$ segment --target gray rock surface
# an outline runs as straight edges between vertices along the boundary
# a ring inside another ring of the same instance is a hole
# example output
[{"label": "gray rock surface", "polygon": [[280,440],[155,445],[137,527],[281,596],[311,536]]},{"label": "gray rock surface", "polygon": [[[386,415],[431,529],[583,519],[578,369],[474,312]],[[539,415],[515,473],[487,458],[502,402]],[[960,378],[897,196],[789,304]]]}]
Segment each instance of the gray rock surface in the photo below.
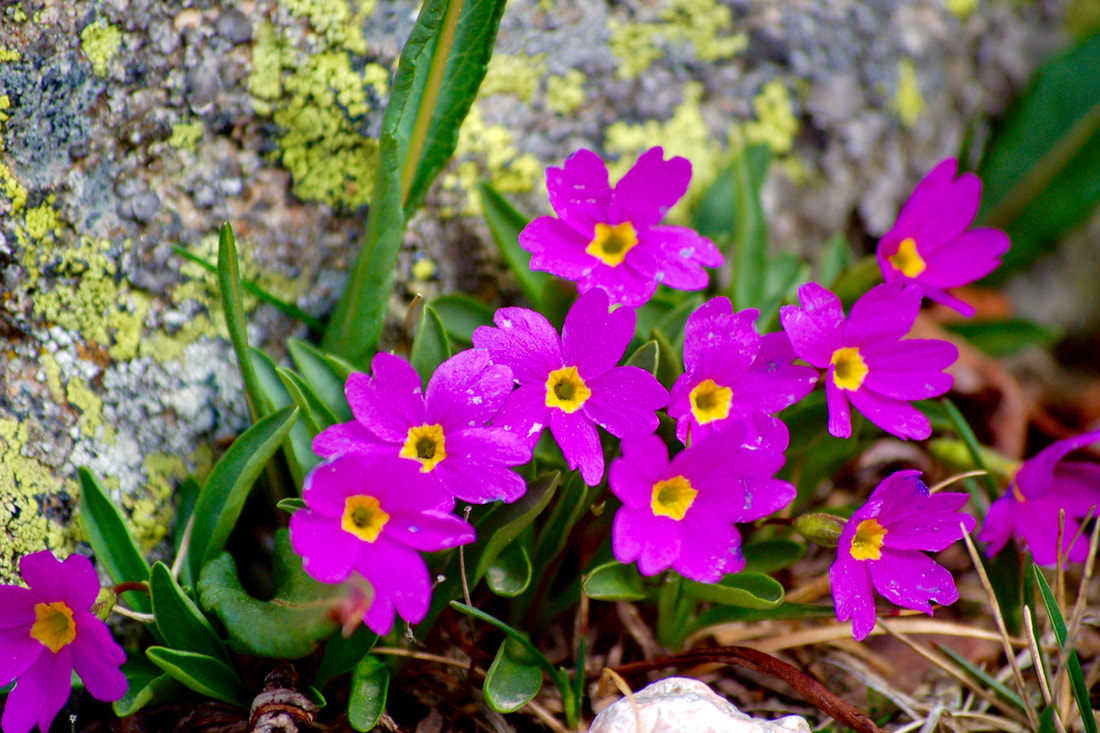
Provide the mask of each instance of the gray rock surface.
[{"label": "gray rock surface", "polygon": [[809,733],[811,729],[807,721],[799,716],[792,715],[773,720],[755,718],[744,713],[701,681],[692,678],[670,677],[649,685],[631,697],[622,698],[600,712],[589,727],[589,733]]},{"label": "gray rock surface", "polygon": [[[416,16],[414,0],[16,0],[0,3],[0,552],[0,583],[11,579],[17,556],[44,546],[70,553],[83,536],[72,518],[78,465],[89,465],[106,481],[146,549],[163,540],[173,515],[173,489],[187,473],[204,474],[227,440],[247,426],[245,405],[211,277],[173,252],[173,246],[213,260],[219,224],[229,220],[237,231],[245,275],[318,317],[330,311],[361,236],[371,188],[374,143],[396,58]],[[1064,0],[1016,3],[999,0],[668,0],[619,2],[513,0],[504,15],[497,53],[455,158],[412,225],[399,260],[393,335],[411,294],[462,290],[495,304],[515,296],[514,284],[500,272],[471,190],[484,177],[535,214],[546,210],[541,171],[583,145],[610,155],[618,173],[654,143],[694,160],[696,197],[745,138],[771,144],[777,161],[765,192],[775,246],[811,253],[838,229],[859,238],[883,232],[915,181],[941,158],[956,151],[971,120],[998,112],[1044,54],[1060,42]],[[250,303],[250,338],[282,359],[285,340],[308,332],[269,307]]]}]

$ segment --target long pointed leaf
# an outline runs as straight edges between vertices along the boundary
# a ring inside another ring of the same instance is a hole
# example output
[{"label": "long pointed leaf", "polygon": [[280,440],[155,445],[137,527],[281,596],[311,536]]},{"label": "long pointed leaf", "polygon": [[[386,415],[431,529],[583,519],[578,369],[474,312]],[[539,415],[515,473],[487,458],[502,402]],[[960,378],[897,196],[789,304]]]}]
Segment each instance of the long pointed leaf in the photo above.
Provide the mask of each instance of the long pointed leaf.
[{"label": "long pointed leaf", "polygon": [[[149,580],[150,570],[118,508],[111,502],[93,474],[86,468],[82,467],[77,470],[82,488],[78,508],[89,542],[98,561],[106,570],[111,579],[116,583],[131,581],[142,582]],[[137,592],[128,592],[123,595],[129,605],[136,610],[148,613],[151,607],[148,596]]]},{"label": "long pointed leaf", "polygon": [[219,659],[229,665],[231,661],[225,648],[212,626],[193,601],[184,593],[163,563],[157,562],[152,567],[150,585],[152,604],[157,626],[167,645],[173,648],[202,654]]},{"label": "long pointed leaf", "polygon": [[1074,696],[1079,709],[1086,733],[1097,733],[1097,725],[1092,710],[1088,688],[1076,650],[1067,647],[1068,630],[1063,617],[1058,607],[1057,601],[1050,587],[1038,566],[1032,565],[1034,576],[1045,606],[1060,649],[1063,653],[1066,672],[1070,680]]},{"label": "long pointed leaf", "polygon": [[541,310],[541,300],[548,274],[542,272],[530,270],[530,254],[521,248],[518,241],[519,234],[528,223],[528,219],[519,212],[510,202],[487,183],[483,182],[477,187],[482,210],[497,247],[514,274],[524,294],[536,310]]},{"label": "long pointed leaf", "polygon": [[222,662],[214,658],[200,654],[172,649],[164,647],[154,646],[146,649],[146,655],[150,660],[178,682],[200,694],[234,705],[247,710],[249,706],[248,694],[236,673]]},{"label": "long pointed leaf", "polygon": [[244,309],[235,239],[230,225],[226,222],[219,232],[218,278],[224,315],[231,342],[237,357],[251,414],[254,421],[272,411],[272,407],[266,399],[252,360],[252,353],[248,343]]}]

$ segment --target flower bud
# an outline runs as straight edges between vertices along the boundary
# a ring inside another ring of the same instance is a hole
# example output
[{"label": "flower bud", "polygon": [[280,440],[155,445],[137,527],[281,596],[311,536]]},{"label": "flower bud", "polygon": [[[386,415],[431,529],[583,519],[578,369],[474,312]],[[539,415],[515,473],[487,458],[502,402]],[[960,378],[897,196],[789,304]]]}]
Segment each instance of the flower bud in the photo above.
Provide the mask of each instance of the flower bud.
[{"label": "flower bud", "polygon": [[106,621],[107,618],[117,601],[117,596],[111,588],[107,587],[101,587],[93,604],[90,610],[96,617],[102,621]]},{"label": "flower bud", "polygon": [[793,521],[793,528],[810,541],[821,546],[831,548],[836,547],[840,536],[847,522],[843,517],[821,513],[813,513],[796,517]]}]

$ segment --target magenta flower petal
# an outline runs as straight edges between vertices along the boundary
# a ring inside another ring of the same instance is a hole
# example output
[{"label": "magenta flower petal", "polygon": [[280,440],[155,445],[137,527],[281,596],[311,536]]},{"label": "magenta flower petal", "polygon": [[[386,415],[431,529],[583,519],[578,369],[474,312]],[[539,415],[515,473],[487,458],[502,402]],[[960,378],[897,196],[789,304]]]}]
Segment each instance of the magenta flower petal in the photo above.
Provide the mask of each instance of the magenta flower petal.
[{"label": "magenta flower petal", "polygon": [[19,563],[20,573],[28,585],[41,597],[65,602],[71,607],[87,608],[93,603],[100,587],[94,570],[89,560],[73,554],[62,563],[51,552],[37,552],[21,556]]},{"label": "magenta flower petal", "polygon": [[648,507],[651,500],[653,483],[659,480],[669,463],[668,448],[656,434],[623,441],[621,445],[622,459],[614,461],[609,471],[609,483],[613,492],[626,506],[634,508]]},{"label": "magenta flower petal", "polygon": [[853,637],[859,642],[867,637],[874,628],[876,615],[874,600],[874,591],[870,573],[864,563],[852,559],[850,555],[845,557],[838,554],[838,559],[830,568],[829,572],[837,619],[842,622],[852,620]]},{"label": "magenta flower petal", "polygon": [[583,408],[585,415],[613,435],[621,438],[652,433],[659,425],[656,411],[667,404],[668,394],[653,378],[650,373],[637,367],[622,367],[609,371],[590,381],[593,394]]},{"label": "magenta flower petal", "polygon": [[989,274],[1000,265],[1000,258],[1010,249],[1010,241],[1008,235],[997,229],[984,228],[968,231],[958,236],[949,247],[945,247],[929,255],[927,262],[927,269],[920,279],[922,285],[926,284],[939,288],[957,287],[968,284]]},{"label": "magenta flower petal", "polygon": [[73,666],[90,694],[98,700],[112,701],[121,699],[127,690],[127,680],[120,668],[125,661],[125,653],[114,641],[107,627],[88,611],[79,611],[74,613],[74,621],[80,633],[71,645]]},{"label": "magenta flower petal", "polygon": [[882,562],[869,562],[868,566],[875,589],[885,598],[896,605],[932,614],[931,601],[947,606],[958,600],[958,592],[950,572],[922,553],[910,551],[898,551],[884,547]]},{"label": "magenta flower petal", "polygon": [[418,552],[390,540],[382,540],[361,552],[356,568],[372,585],[376,598],[381,597],[389,599],[400,616],[405,620],[414,624],[423,620],[430,606],[431,580],[427,564]]},{"label": "magenta flower petal", "polygon": [[1014,533],[1016,522],[1014,515],[1017,503],[1012,494],[1005,494],[991,503],[981,528],[976,536],[978,540],[987,543],[986,554],[991,557],[997,554],[1012,537]]},{"label": "magenta flower petal", "polygon": [[1054,473],[1054,482],[1059,488],[1058,495],[1059,505],[1066,509],[1067,513],[1083,518],[1095,507],[1094,517],[1100,515],[1100,465],[1077,462],[1062,462],[1056,466]]},{"label": "magenta flower petal", "polygon": [[656,258],[651,271],[656,282],[680,290],[703,290],[709,282],[709,275],[703,267],[720,267],[726,260],[713,242],[687,227],[673,226],[660,226],[639,234],[639,241],[655,254]]},{"label": "magenta flower petal", "polygon": [[874,424],[885,431],[903,439],[911,439],[923,440],[931,436],[931,424],[926,416],[907,402],[883,396],[867,388],[850,392],[847,396],[854,407]]},{"label": "magenta flower petal", "polygon": [[[33,606],[31,620],[22,624],[5,628],[0,628],[0,687],[6,686],[24,674],[42,653],[48,653],[45,646],[29,635],[28,630],[34,623]],[[0,608],[7,608],[0,603]],[[7,588],[15,586],[2,586]]]},{"label": "magenta flower petal", "polygon": [[71,691],[72,658],[67,645],[57,653],[44,653],[19,679],[14,689],[8,694],[0,724],[5,733],[27,733],[37,724],[41,731],[48,731],[54,719],[67,700]]},{"label": "magenta flower petal", "polygon": [[781,322],[796,355],[814,366],[821,368],[828,366],[833,353],[842,346],[844,314],[839,298],[816,283],[807,283],[799,289],[798,294],[802,307],[784,306],[780,309]]},{"label": "magenta flower petal", "polygon": [[472,542],[476,539],[476,533],[470,525],[456,515],[434,511],[426,511],[416,516],[405,514],[393,518],[387,528],[386,536],[394,542],[418,551],[436,551],[448,549]]},{"label": "magenta flower petal", "polygon": [[691,578],[700,582],[713,583],[720,581],[724,575],[738,572],[744,568],[745,562],[741,549],[741,538],[736,528],[729,524],[716,523],[704,534],[700,532],[684,532],[680,534],[680,544],[679,553],[672,563],[673,569],[682,576]]},{"label": "magenta flower petal", "polygon": [[645,538],[655,535],[651,530],[654,518],[651,513],[638,509],[623,506],[616,514],[613,520],[612,531],[612,547],[614,556],[620,563],[628,564],[636,561],[641,554],[645,546]]},{"label": "magenta flower petal", "polygon": [[692,165],[686,158],[673,157],[665,161],[662,147],[654,147],[642,154],[634,165],[615,186],[610,205],[610,221],[617,223],[630,220],[637,228],[647,228],[658,224],[665,215],[686,193],[692,176]]},{"label": "magenta flower petal", "polygon": [[329,426],[316,435],[312,442],[312,450],[319,456],[324,458],[333,457],[345,453],[382,454],[391,452],[388,443],[382,441],[356,421],[350,421]]},{"label": "magenta flower petal", "polygon": [[910,339],[891,344],[870,346],[862,351],[869,370],[864,382],[866,388],[885,397],[900,400],[912,400],[923,399],[947,393],[953,385],[953,376],[939,371],[954,363],[958,357],[958,348],[948,342],[931,339]]},{"label": "magenta flower petal", "polygon": [[549,426],[551,408],[546,405],[546,388],[544,384],[531,384],[520,387],[512,392],[494,421],[495,425],[521,439],[529,449],[533,448],[543,430]]},{"label": "magenta flower petal", "polygon": [[[634,311],[629,308],[619,308],[609,313],[610,304],[606,293],[599,289],[594,289],[579,297],[568,313],[564,322],[561,338],[564,363],[576,366],[582,377],[588,380],[604,374],[617,364],[634,333],[636,317]],[[599,338],[592,338],[594,333],[600,334]]]},{"label": "magenta flower petal", "polygon": [[297,511],[290,517],[290,536],[292,549],[303,558],[303,568],[312,578],[324,583],[339,583],[347,580],[351,573],[360,542],[356,537],[340,529],[340,515],[328,517],[312,512]]},{"label": "magenta flower petal", "polygon": [[602,159],[592,151],[581,149],[568,157],[561,168],[551,167],[546,171],[548,196],[552,207],[561,219],[580,231],[591,233],[595,223],[603,220],[611,203],[612,191],[609,182],[607,169]]},{"label": "magenta flower petal", "polygon": [[[487,350],[474,348],[461,352],[448,359],[437,368],[429,381],[424,401],[426,419],[430,414],[432,422],[442,424],[447,431],[484,425],[496,415],[513,388],[512,371],[504,364],[490,364],[490,355]],[[406,425],[401,437],[402,442],[409,426]]]},{"label": "magenta flower petal", "polygon": [[[1047,498],[1030,500],[1016,511],[1016,534],[1031,553],[1035,564],[1043,566],[1055,566],[1058,560],[1057,543],[1060,511],[1061,507],[1057,499]],[[1068,511],[1065,518],[1062,546],[1062,554],[1069,562],[1083,562],[1087,559],[1088,547],[1086,538],[1082,537],[1073,545],[1073,539],[1081,525]]]},{"label": "magenta flower petal", "polygon": [[379,439],[388,443],[403,442],[409,425],[422,425],[425,419],[420,377],[404,359],[381,351],[372,358],[372,377],[359,373],[354,373],[348,377],[345,387],[345,394],[357,422]]},{"label": "magenta flower petal", "polygon": [[1100,441],[1100,430],[1096,430],[1067,439],[1055,442],[1024,463],[1016,474],[1016,482],[1023,496],[1029,499],[1043,497],[1054,489],[1054,476],[1056,466],[1070,453]]},{"label": "magenta flower petal", "polygon": [[500,308],[494,315],[495,328],[481,325],[473,332],[473,346],[490,351],[493,363],[506,365],[512,370],[514,379],[521,384],[544,381],[548,373],[563,364],[560,340],[554,328],[546,318],[537,312],[522,308]]},{"label": "magenta flower petal", "polygon": [[899,213],[898,219],[892,232],[906,231],[907,235],[930,241],[930,251],[937,251],[952,238],[970,225],[977,213],[980,201],[981,185],[980,179],[974,173],[965,173],[956,179],[957,161],[952,158],[940,162],[918,185]]},{"label": "magenta flower petal", "polygon": [[434,470],[442,484],[450,487],[455,498],[473,503],[485,503],[496,501],[511,503],[526,493],[526,484],[523,478],[508,467],[528,462],[531,456],[531,451],[520,437],[500,428],[469,428],[450,435],[448,445],[448,459],[440,463]]},{"label": "magenta flower petal", "polygon": [[580,413],[569,414],[559,410],[552,410],[550,418],[550,428],[555,440],[560,447],[570,469],[579,469],[586,485],[595,486],[602,478],[604,470],[604,457],[595,424]]},{"label": "magenta flower petal", "polygon": [[585,235],[563,221],[549,216],[544,216],[533,219],[520,234],[522,247],[531,253],[529,268],[534,271],[548,272],[559,277],[576,282],[587,278],[592,274],[596,261],[585,250],[592,238],[591,228]]},{"label": "magenta flower petal", "polygon": [[898,282],[872,288],[853,305],[844,328],[844,343],[848,346],[865,346],[868,342],[897,341],[906,335],[912,326],[920,309],[921,291],[919,287],[902,282]]},{"label": "magenta flower petal", "polygon": [[688,317],[684,331],[684,366],[687,371],[697,374],[702,379],[712,379],[722,384],[729,384],[744,374],[754,362],[761,349],[761,337],[754,326],[760,312],[755,309],[747,309],[734,314],[731,302],[726,297],[717,297],[703,304]]},{"label": "magenta flower petal", "polygon": [[828,421],[828,431],[832,436],[840,438],[849,438],[851,434],[851,423],[849,402],[845,391],[834,386],[832,378],[832,370],[830,369],[829,378],[826,384],[826,397],[829,416]]},{"label": "magenta flower petal", "polygon": [[14,585],[0,585],[0,608],[4,608],[4,614],[0,616],[0,630],[34,624],[35,618],[34,607],[37,601],[29,589]]}]

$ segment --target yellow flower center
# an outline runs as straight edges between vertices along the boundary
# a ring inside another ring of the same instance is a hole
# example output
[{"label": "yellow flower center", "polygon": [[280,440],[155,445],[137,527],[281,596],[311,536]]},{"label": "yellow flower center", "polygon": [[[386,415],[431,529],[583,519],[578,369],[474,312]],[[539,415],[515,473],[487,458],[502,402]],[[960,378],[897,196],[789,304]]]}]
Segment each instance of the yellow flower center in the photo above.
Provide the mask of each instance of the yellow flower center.
[{"label": "yellow flower center", "polygon": [[698,493],[686,478],[678,475],[670,479],[659,481],[653,486],[651,498],[651,510],[655,516],[664,516],[669,517],[677,521],[682,520],[692,505]]},{"label": "yellow flower center", "polygon": [[852,540],[851,553],[853,558],[859,560],[877,560],[881,558],[881,550],[887,530],[878,523],[874,518],[861,521]]},{"label": "yellow flower center", "polygon": [[575,366],[568,366],[550,372],[546,384],[546,395],[545,404],[549,407],[556,407],[570,414],[581,408],[591,395],[591,391],[586,385]]},{"label": "yellow flower center", "polygon": [[32,626],[30,633],[32,637],[40,642],[56,654],[64,647],[74,641],[76,634],[76,630],[71,609],[63,602],[37,603],[35,607],[36,620]]},{"label": "yellow flower center", "polygon": [[853,391],[859,389],[867,375],[869,370],[857,347],[842,347],[834,352],[831,358],[831,362],[834,366],[833,380],[837,387]]},{"label": "yellow flower center", "polygon": [[615,267],[623,262],[627,253],[638,244],[637,234],[631,222],[624,222],[613,226],[602,223],[595,224],[595,235],[593,239],[587,246],[585,251],[610,266]]},{"label": "yellow flower center", "polygon": [[367,495],[354,495],[346,498],[344,511],[341,523],[341,528],[346,531],[369,543],[375,542],[390,518],[389,514],[382,509],[377,498]]},{"label": "yellow flower center", "polygon": [[446,458],[444,433],[440,424],[413,427],[409,429],[406,441],[401,450],[399,456],[419,461],[421,465],[420,473],[427,473],[433,470],[435,466]]},{"label": "yellow flower center", "polygon": [[915,240],[910,237],[904,239],[900,244],[896,253],[888,258],[889,262],[904,275],[911,278],[919,276],[926,268],[926,263],[917,250]]},{"label": "yellow flower center", "polygon": [[708,378],[692,389],[689,396],[693,416],[700,425],[724,419],[728,417],[732,400],[732,389],[718,384]]}]

